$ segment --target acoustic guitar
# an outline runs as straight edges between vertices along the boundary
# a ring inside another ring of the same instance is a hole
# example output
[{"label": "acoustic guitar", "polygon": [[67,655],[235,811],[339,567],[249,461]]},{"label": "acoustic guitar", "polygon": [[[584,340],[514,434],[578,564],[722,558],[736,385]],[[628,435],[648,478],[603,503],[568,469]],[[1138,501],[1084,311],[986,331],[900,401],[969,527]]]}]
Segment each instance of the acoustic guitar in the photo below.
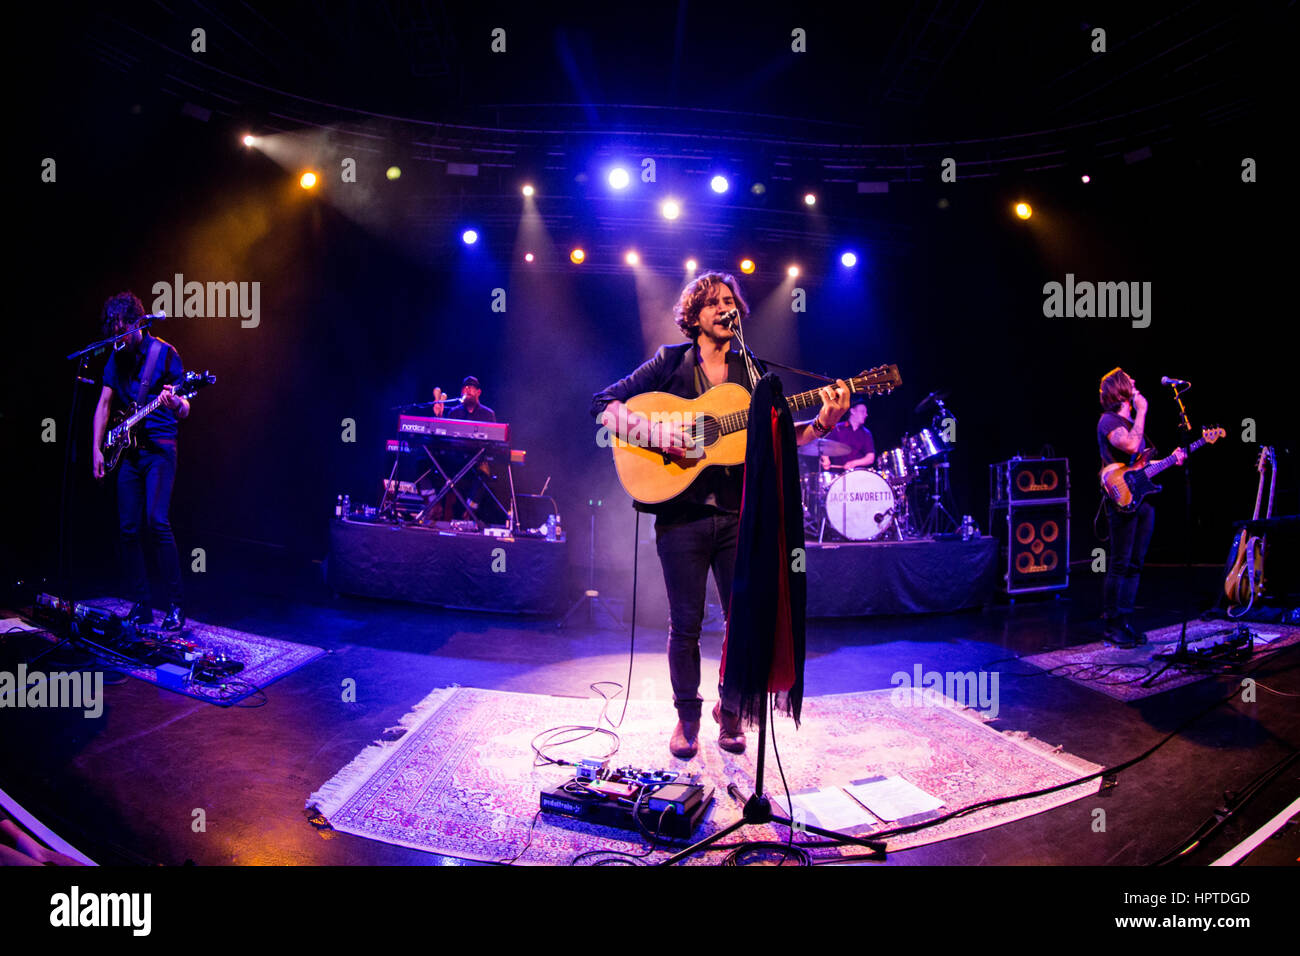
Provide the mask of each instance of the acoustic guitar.
[{"label": "acoustic guitar", "polygon": [[[1160,486],[1151,481],[1153,477],[1176,463],[1174,454],[1155,462],[1150,462],[1150,449],[1140,454],[1137,460],[1130,465],[1113,463],[1101,468],[1100,477],[1102,489],[1117,509],[1125,513],[1135,511],[1146,496],[1160,490]],[[1187,448],[1188,456],[1208,444],[1212,444],[1227,434],[1224,428],[1217,427],[1203,429],[1202,437]]]},{"label": "acoustic guitar", "polygon": [[[649,436],[633,429],[628,442],[614,435],[610,440],[619,480],[631,498],[650,505],[668,500],[685,491],[708,467],[742,464],[746,454],[746,434],[751,395],[742,385],[727,382],[711,388],[696,399],[687,399],[664,392],[645,392],[626,401],[626,407],[652,421],[678,424],[696,443],[686,458],[676,458],[649,446]],[[869,395],[887,394],[902,383],[897,366],[889,365],[867,370],[846,382],[851,393]],[[786,397],[793,412],[821,404],[818,388]]]},{"label": "acoustic guitar", "polygon": [[[1241,528],[1234,539],[1224,586],[1225,593],[1232,607],[1243,607],[1242,615],[1253,605],[1254,600],[1262,596],[1264,588],[1264,573],[1265,539],[1263,535],[1249,536],[1246,528]],[[1266,464],[1271,467],[1272,473],[1266,517],[1272,517],[1276,479],[1276,461],[1273,448],[1265,446],[1260,451],[1256,467],[1259,473],[1259,481],[1252,521],[1260,519]]]}]

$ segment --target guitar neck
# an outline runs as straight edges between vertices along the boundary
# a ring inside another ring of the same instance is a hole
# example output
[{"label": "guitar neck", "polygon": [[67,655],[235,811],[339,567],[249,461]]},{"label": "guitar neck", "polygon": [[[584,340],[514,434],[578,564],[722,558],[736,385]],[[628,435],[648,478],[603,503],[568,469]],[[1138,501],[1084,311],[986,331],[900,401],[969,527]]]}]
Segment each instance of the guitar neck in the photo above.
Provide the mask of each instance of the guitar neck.
[{"label": "guitar neck", "polygon": [[152,400],[146,405],[142,407],[125,420],[120,427],[125,428],[130,428],[145,418],[155,410],[162,405],[162,396],[160,395]]},{"label": "guitar neck", "polygon": [[[807,391],[788,396],[786,400],[792,411],[800,411],[820,404],[820,389],[813,389]],[[723,416],[719,420],[721,434],[727,434],[747,428],[748,424],[748,408]],[[854,382],[849,382],[850,391],[854,392]]]},{"label": "guitar neck", "polygon": [[[1175,464],[1175,457],[1172,453],[1171,455],[1159,461],[1147,466],[1143,469],[1144,473],[1149,477],[1156,475]],[[1187,454],[1191,454],[1207,444],[1207,440],[1203,436],[1190,445],[1187,449]]]}]

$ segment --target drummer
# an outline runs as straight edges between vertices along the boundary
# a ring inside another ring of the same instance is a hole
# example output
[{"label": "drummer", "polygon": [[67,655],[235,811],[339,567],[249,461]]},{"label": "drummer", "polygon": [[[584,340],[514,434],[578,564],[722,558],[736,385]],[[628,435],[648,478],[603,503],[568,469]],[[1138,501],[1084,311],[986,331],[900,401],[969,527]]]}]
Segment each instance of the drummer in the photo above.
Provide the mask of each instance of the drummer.
[{"label": "drummer", "polygon": [[851,406],[847,419],[836,425],[824,438],[829,442],[837,442],[849,447],[849,453],[835,456],[822,455],[820,461],[823,470],[839,470],[848,471],[858,468],[869,468],[874,462],[876,458],[871,432],[864,426],[868,413],[865,400]]}]

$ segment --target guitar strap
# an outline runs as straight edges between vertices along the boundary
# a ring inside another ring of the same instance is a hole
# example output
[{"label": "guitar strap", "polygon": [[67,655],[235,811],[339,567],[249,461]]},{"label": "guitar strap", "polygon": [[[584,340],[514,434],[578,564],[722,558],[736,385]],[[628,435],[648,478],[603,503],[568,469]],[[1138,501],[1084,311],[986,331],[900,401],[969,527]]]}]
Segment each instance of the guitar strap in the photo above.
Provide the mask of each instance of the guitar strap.
[{"label": "guitar strap", "polygon": [[141,377],[138,381],[134,401],[138,404],[143,404],[146,396],[146,390],[151,379],[153,372],[157,365],[158,359],[162,351],[162,342],[156,338],[152,338],[149,351]]}]

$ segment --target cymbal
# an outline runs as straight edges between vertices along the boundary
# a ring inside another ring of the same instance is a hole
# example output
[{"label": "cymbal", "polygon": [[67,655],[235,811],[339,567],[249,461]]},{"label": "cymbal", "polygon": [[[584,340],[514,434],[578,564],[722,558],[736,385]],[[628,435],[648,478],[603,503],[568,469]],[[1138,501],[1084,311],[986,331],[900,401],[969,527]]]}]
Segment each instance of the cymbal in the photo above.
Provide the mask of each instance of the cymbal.
[{"label": "cymbal", "polygon": [[852,448],[844,443],[823,439],[819,439],[798,448],[798,454],[810,457],[817,457],[824,455],[835,457],[847,455],[852,453]]},{"label": "cymbal", "polygon": [[933,400],[942,400],[948,397],[948,391],[931,391],[914,409],[914,414],[920,413],[923,408]]}]

